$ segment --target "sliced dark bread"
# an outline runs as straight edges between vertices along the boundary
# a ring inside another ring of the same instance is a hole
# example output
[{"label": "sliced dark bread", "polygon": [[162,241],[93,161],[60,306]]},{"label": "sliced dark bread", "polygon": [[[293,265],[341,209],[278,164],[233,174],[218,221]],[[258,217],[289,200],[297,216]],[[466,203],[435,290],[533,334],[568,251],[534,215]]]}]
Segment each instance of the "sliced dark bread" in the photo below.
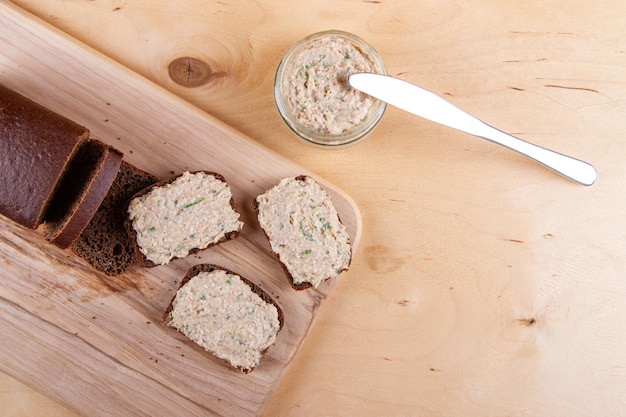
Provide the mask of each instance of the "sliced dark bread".
[{"label": "sliced dark bread", "polygon": [[349,237],[329,196],[313,178],[307,175],[283,179],[275,186],[257,197],[254,202],[254,209],[261,227],[268,239],[272,250],[281,264],[293,288],[299,290],[317,286],[324,281],[337,276],[349,267],[351,260],[351,247]]},{"label": "sliced dark bread", "polygon": [[229,185],[222,175],[207,171],[184,172],[184,173],[161,181],[137,193],[129,202],[128,211],[127,229],[135,245],[135,252],[138,262],[147,267],[151,267],[169,263],[172,259],[181,258],[238,236],[243,224],[239,219]]},{"label": "sliced dark bread", "polygon": [[249,280],[225,268],[209,264],[199,264],[189,269],[182,280],[178,290],[165,312],[164,320],[167,325],[173,327],[207,351],[244,373],[249,373],[256,368],[284,325],[284,316],[279,306],[265,291]]},{"label": "sliced dark bread", "polygon": [[89,136],[89,130],[51,111],[4,86],[0,85],[0,214],[4,215],[19,224],[34,229],[40,225],[53,194],[57,188],[69,162],[76,154],[80,146]]},{"label": "sliced dark bread", "polygon": [[95,268],[111,276],[119,275],[130,268],[135,263],[134,244],[125,227],[126,209],[130,198],[138,192],[158,181],[157,177],[123,161],[116,177],[105,198],[88,225],[83,231],[79,237],[70,247],[73,252],[84,259]]},{"label": "sliced dark bread", "polygon": [[75,239],[76,240],[87,225],[99,207],[118,173],[122,158],[122,153],[98,140],[90,139],[82,144],[77,153],[69,163],[44,217],[44,233],[47,239],[61,248],[68,248]]}]

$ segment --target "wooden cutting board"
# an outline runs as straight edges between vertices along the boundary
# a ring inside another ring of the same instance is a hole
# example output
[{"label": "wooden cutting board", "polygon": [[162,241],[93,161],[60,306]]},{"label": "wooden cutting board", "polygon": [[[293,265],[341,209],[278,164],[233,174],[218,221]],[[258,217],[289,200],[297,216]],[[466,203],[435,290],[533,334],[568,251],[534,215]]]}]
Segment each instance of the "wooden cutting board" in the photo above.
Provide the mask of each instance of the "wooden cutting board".
[{"label": "wooden cutting board", "polygon": [[[0,82],[90,129],[93,135],[123,151],[127,161],[162,178],[187,170],[206,169],[222,173],[231,185],[245,225],[240,238],[169,265],[150,269],[137,269],[113,278],[97,272],[72,253],[58,249],[44,240],[40,232],[27,230],[0,216],[0,369],[86,416],[250,416],[260,414],[301,345],[323,300],[330,294],[337,280],[327,281],[316,290],[293,291],[272,254],[250,208],[255,197],[283,177],[311,173],[264,148],[242,134],[6,1],[0,1]],[[247,376],[232,370],[162,324],[161,317],[187,268],[202,261],[220,264],[252,279],[277,300],[285,314],[285,326],[258,369]],[[318,178],[329,192],[351,236],[355,250],[361,233],[361,218],[355,203],[337,188]]]}]

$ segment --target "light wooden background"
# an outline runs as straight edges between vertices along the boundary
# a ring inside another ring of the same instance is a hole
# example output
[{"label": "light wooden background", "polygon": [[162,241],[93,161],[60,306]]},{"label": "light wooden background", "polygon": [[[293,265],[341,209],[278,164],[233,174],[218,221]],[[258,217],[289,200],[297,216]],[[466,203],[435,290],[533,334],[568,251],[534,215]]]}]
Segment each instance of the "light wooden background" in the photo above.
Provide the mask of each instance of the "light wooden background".
[{"label": "light wooden background", "polygon": [[[363,236],[351,270],[336,287],[266,411],[267,416],[341,415],[346,416],[504,416],[617,416],[626,414],[626,222],[624,214],[626,176],[626,38],[623,26],[626,4],[620,0],[580,1],[349,1],[281,2],[113,0],[15,0],[18,5],[177,94],[263,144],[334,183],[357,201],[363,216]],[[433,91],[489,123],[529,141],[584,159],[597,166],[600,180],[590,188],[579,186],[510,151],[389,108],[381,125],[363,142],[346,150],[328,151],[299,142],[283,124],[272,102],[273,73],[285,49],[305,35],[331,27],[351,31],[370,41],[383,57],[390,73]],[[72,411],[49,400],[7,376],[0,376],[0,416],[73,416]],[[188,55],[210,64],[214,76],[204,85],[192,88],[179,86],[168,77],[168,64]]]}]

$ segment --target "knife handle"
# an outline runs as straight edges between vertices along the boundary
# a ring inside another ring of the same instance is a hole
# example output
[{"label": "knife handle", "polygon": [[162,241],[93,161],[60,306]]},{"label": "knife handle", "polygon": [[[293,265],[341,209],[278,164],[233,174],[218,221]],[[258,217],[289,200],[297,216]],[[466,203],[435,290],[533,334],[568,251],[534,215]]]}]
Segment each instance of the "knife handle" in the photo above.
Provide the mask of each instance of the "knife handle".
[{"label": "knife handle", "polygon": [[597,171],[592,165],[586,162],[542,147],[525,141],[502,131],[476,119],[479,123],[474,125],[475,129],[472,134],[501,145],[520,153],[536,161],[558,173],[566,177],[583,185],[590,186],[597,180]]}]

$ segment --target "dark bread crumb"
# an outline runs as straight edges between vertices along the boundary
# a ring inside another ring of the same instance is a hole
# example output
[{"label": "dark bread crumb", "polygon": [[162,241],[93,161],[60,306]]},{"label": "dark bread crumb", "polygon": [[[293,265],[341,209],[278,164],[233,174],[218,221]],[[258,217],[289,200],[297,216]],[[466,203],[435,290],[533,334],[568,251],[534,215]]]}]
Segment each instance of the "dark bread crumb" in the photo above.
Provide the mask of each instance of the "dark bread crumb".
[{"label": "dark bread crumb", "polygon": [[123,160],[119,171],[106,197],[88,225],[77,240],[71,246],[72,251],[84,259],[95,268],[111,276],[119,275],[130,268],[135,263],[133,243],[125,228],[126,208],[128,200],[139,191],[157,182],[159,178],[135,167]]}]

